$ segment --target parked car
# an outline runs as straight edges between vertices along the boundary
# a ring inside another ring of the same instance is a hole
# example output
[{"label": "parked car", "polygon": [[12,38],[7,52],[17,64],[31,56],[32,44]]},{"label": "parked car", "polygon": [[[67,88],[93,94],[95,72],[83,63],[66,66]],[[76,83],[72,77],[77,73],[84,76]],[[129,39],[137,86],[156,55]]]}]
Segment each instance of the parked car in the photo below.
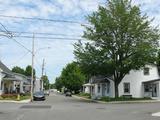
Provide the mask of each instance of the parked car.
[{"label": "parked car", "polygon": [[72,94],[72,93],[68,91],[68,92],[65,93],[65,96],[70,96],[71,98]]},{"label": "parked car", "polygon": [[43,91],[37,91],[39,92],[35,92],[33,95],[33,100],[45,100],[45,95]]},{"label": "parked car", "polygon": [[50,92],[49,90],[45,91],[44,90],[44,94],[48,96],[49,96]]}]

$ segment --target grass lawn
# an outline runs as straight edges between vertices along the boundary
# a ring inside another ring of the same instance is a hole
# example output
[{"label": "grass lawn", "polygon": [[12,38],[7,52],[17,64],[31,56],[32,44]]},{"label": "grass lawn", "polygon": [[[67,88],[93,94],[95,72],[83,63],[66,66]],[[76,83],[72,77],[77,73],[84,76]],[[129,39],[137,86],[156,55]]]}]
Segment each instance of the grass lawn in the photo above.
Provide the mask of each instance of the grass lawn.
[{"label": "grass lawn", "polygon": [[90,99],[91,97],[91,95],[87,93],[81,93],[77,94],[77,96],[86,98]]}]

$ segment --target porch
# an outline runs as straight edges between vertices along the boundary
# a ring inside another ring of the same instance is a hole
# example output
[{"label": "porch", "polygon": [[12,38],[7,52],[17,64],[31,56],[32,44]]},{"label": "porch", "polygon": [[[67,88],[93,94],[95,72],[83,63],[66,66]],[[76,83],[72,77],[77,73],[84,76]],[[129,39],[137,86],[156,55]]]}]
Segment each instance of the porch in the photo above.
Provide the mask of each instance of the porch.
[{"label": "porch", "polygon": [[1,82],[1,94],[10,94],[19,93],[23,93],[23,82],[14,78],[3,78]]},{"label": "porch", "polygon": [[158,99],[160,98],[160,79],[156,79],[158,80],[154,80],[145,82],[142,83],[143,87],[142,86],[143,90],[143,97],[148,97]]}]

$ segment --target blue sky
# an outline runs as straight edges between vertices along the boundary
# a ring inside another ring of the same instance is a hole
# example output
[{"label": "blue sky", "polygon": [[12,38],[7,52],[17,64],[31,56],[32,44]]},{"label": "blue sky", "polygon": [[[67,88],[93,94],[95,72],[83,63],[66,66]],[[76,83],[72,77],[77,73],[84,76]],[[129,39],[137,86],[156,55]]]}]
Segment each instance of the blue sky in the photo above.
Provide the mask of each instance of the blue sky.
[{"label": "blue sky", "polygon": [[[25,17],[35,17],[49,19],[68,20],[79,21],[86,24],[85,16],[90,13],[97,10],[98,4],[103,4],[106,0],[0,0],[0,15],[14,16]],[[49,77],[50,81],[54,82],[55,77],[59,76],[63,68],[66,64],[71,62],[74,60],[73,49],[73,45],[77,40],[52,40],[40,39],[36,38],[36,36],[40,36],[35,34],[35,47],[36,50],[40,48],[47,47],[51,47],[51,49],[45,49],[37,52],[36,54],[35,67],[37,72],[37,76],[40,77],[41,73],[41,64],[44,57],[46,62],[45,65],[45,71]],[[53,22],[35,21],[18,19],[8,18],[0,18],[0,22],[8,29],[6,30],[12,31],[38,32],[50,33],[59,34],[72,35],[71,38],[76,38],[75,36],[83,35],[83,27],[79,24],[57,23]],[[0,39],[0,60],[10,68],[14,66],[26,67],[26,65],[31,64],[31,54],[29,53],[23,48],[11,39],[6,38],[1,36]],[[148,14],[150,18],[156,17],[152,25],[157,25],[160,20],[160,10],[159,8],[160,4],[160,0],[133,0],[133,4],[140,5],[142,12]],[[31,49],[32,43],[31,45],[32,39],[28,38],[14,38],[20,42],[29,49]],[[5,29],[0,25],[0,31]],[[51,36],[54,37],[63,37],[61,36]],[[22,34],[14,34],[17,35],[24,35]]]}]

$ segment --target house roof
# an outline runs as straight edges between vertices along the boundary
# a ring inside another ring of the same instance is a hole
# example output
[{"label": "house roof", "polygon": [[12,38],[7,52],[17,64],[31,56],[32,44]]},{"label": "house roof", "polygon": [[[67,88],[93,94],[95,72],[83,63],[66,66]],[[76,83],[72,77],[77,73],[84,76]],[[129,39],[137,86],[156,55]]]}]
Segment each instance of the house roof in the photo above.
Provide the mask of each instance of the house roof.
[{"label": "house roof", "polygon": [[141,82],[145,84],[148,83],[152,83],[158,81],[160,81],[160,79],[155,79],[147,81]]},{"label": "house roof", "polygon": [[105,83],[110,82],[111,79],[109,77],[103,76],[95,76],[91,78],[91,83],[94,83],[92,84],[97,83]]},{"label": "house roof", "polygon": [[0,61],[0,67],[3,71],[3,72],[12,74],[11,70],[5,65]]},{"label": "house roof", "polygon": [[7,66],[2,63],[2,61],[0,61],[0,69],[2,69],[2,73],[6,74],[4,75],[6,76],[2,79],[5,80],[10,80],[17,81],[21,81],[23,80],[15,76],[20,76],[24,79],[27,84],[29,84],[31,80],[31,78],[21,74],[12,72]]}]

